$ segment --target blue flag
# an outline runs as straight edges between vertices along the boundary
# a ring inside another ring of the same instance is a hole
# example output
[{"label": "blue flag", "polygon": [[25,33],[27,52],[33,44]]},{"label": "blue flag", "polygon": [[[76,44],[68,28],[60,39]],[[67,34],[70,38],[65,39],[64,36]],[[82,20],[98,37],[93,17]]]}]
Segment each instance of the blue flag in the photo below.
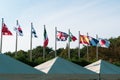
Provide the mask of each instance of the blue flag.
[{"label": "blue flag", "polygon": [[89,41],[91,46],[97,46],[97,45],[99,41],[98,40],[94,38],[89,36]]}]

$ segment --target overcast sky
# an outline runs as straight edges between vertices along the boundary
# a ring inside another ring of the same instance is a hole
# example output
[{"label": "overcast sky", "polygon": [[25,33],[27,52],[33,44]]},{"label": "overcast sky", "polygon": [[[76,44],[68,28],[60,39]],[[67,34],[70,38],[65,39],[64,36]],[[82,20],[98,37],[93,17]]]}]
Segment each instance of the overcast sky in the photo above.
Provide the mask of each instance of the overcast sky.
[{"label": "overcast sky", "polygon": [[[19,36],[18,41],[18,50],[24,50],[26,51],[30,49],[30,25],[32,21],[33,23],[33,25],[36,30],[38,37],[39,38],[33,38],[33,48],[35,48],[37,46],[42,46],[43,44],[43,26],[45,23],[47,32],[49,38],[49,42],[48,47],[53,48],[54,50],[55,32],[55,27],[57,27],[57,30],[62,31],[68,33],[68,30],[69,28],[74,36],[78,37],[78,32],[79,30],[81,34],[86,35],[88,31],[89,36],[95,37],[97,35],[96,34],[101,38],[106,38],[108,39],[112,37],[116,37],[120,36],[120,0],[0,0],[0,19],[3,18],[4,18],[4,22],[5,22],[9,29],[13,34],[13,36],[4,36],[3,39],[3,47],[2,52],[5,52],[9,51],[14,52],[15,50],[15,32],[13,29],[16,25],[16,20],[18,19],[20,25],[23,30],[24,36],[22,37]],[[58,43],[57,47],[60,48],[65,47],[67,42],[58,42]],[[78,45],[78,40],[75,42],[71,42],[71,48],[76,48]]]}]

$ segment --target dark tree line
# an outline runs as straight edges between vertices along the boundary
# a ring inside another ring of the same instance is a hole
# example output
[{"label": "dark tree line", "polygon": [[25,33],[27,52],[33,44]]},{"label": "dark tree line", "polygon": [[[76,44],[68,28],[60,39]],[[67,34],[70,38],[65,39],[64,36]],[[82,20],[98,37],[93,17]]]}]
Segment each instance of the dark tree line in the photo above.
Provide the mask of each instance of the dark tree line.
[{"label": "dark tree line", "polygon": [[[21,50],[17,52],[17,56],[15,58],[15,52],[6,52],[5,54],[10,56],[29,65],[31,66],[35,66],[51,59],[55,57],[54,54],[55,51],[51,48],[47,47],[46,50],[46,55],[44,60],[43,57],[43,48],[42,46],[38,46],[32,50],[33,59],[31,62],[29,58],[30,50],[26,51]],[[87,57],[87,47],[85,46],[81,49],[80,50],[81,57],[79,60],[78,55],[78,48],[70,49],[71,54],[71,58],[69,60],[68,57],[68,47],[67,45],[65,49],[63,48],[59,48],[57,51],[57,55],[68,60],[73,62],[82,66],[84,66],[91,63],[95,61],[97,61],[96,58],[96,47],[89,46],[88,48],[89,56],[89,62],[86,57]],[[120,66],[120,36],[116,38],[111,38],[109,39],[110,43],[110,47],[109,48],[105,48],[99,47],[98,49],[99,59],[102,59],[110,62],[116,65]]]}]

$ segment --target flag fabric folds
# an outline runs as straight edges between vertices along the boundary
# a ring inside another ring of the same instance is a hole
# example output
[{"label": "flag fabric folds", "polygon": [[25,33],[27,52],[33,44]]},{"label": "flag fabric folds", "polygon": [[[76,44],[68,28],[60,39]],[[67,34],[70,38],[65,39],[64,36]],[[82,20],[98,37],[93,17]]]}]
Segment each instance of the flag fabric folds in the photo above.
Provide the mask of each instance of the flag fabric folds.
[{"label": "flag fabric folds", "polygon": [[90,45],[89,38],[89,37],[84,35],[80,35],[80,44]]},{"label": "flag fabric folds", "polygon": [[80,44],[82,44],[90,46],[95,46],[107,48],[110,46],[110,42],[108,40],[100,38],[96,39],[92,37],[83,35],[80,35]]},{"label": "flag fabric folds", "polygon": [[49,41],[46,30],[45,26],[44,29],[44,45],[43,43],[44,48],[48,45],[48,41]]},{"label": "flag fabric folds", "polygon": [[99,41],[98,46],[98,47],[102,47],[107,48],[110,46],[110,41],[109,41],[106,39],[98,38]]},{"label": "flag fabric folds", "polygon": [[36,37],[38,37],[34,28],[33,27],[32,25],[31,27],[31,31],[32,37],[38,38]]},{"label": "flag fabric folds", "polygon": [[17,33],[19,36],[23,36],[23,32],[22,29],[18,23],[17,27],[14,28],[14,29]]},{"label": "flag fabric folds", "polygon": [[97,45],[99,41],[100,40],[98,40],[94,38],[89,36],[89,41],[91,46],[97,46]]},{"label": "flag fabric folds", "polygon": [[59,31],[57,31],[57,36],[56,34],[57,41],[66,41],[69,35],[67,33]]},{"label": "flag fabric folds", "polygon": [[76,41],[78,39],[73,35],[72,34],[70,31],[69,36],[69,41],[71,42],[72,41]]},{"label": "flag fabric folds", "polygon": [[2,28],[2,35],[12,35],[11,31],[8,29],[5,23],[3,23]]}]

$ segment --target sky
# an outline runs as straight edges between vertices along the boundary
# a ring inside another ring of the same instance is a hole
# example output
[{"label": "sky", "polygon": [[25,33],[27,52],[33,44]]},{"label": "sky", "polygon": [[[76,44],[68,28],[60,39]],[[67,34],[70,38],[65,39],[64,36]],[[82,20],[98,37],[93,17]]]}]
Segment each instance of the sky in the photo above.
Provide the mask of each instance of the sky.
[{"label": "sky", "polygon": [[[33,38],[33,46],[31,47],[35,48],[38,46],[43,46],[43,25],[46,25],[47,35],[48,33],[49,42],[48,47],[53,48],[54,50],[55,44],[55,27],[57,27],[57,30],[62,31],[68,33],[68,29],[70,29],[71,33],[75,36],[78,37],[78,32],[79,30],[81,34],[85,35],[88,33],[89,36],[96,37],[96,33],[100,38],[104,38],[108,39],[112,37],[114,38],[120,36],[120,31],[119,33],[120,27],[120,5],[120,0],[8,0],[0,0],[0,13],[1,25],[2,23],[2,18],[4,18],[4,21],[7,26],[9,29],[13,34],[13,36],[3,36],[2,51],[3,53],[6,52],[10,51],[13,52],[15,51],[15,32],[13,29],[16,25],[16,20],[18,20],[21,27],[23,31],[24,36],[23,37],[19,36],[18,39],[18,50],[22,50],[27,51],[30,49],[30,32],[31,22],[33,22],[33,26],[35,29],[38,36],[38,38]],[[65,48],[67,43],[67,41],[65,42],[57,42],[57,48]],[[71,42],[71,48],[75,48],[78,47],[78,40],[74,42]]]}]

